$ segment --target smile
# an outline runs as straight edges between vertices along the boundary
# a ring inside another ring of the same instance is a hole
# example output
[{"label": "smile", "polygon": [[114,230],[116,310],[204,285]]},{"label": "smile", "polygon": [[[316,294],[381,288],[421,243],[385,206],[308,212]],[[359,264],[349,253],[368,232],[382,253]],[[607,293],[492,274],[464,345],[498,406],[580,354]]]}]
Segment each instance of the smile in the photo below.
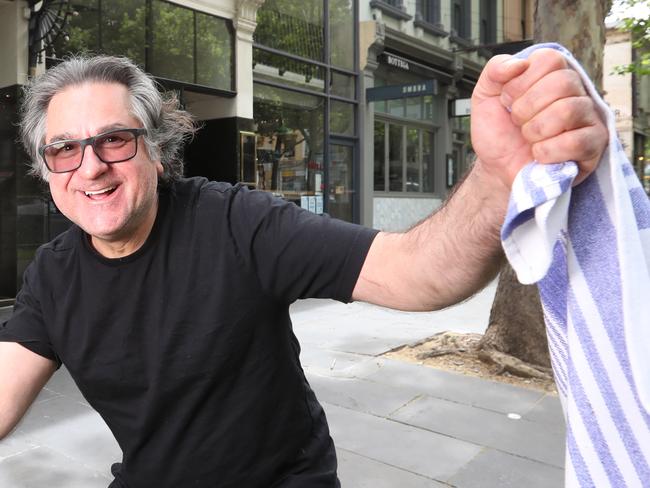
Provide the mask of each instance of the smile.
[{"label": "smile", "polygon": [[111,186],[113,187],[106,187],[106,188],[94,191],[84,191],[85,195],[90,198],[91,198],[102,195],[107,195],[111,193],[115,190],[116,186]]}]

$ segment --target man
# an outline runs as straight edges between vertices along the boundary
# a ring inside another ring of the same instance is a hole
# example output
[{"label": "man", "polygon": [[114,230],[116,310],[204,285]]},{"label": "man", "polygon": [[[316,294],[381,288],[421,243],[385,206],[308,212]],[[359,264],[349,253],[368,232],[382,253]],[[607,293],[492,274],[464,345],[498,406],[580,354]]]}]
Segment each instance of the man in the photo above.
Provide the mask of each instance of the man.
[{"label": "man", "polygon": [[55,204],[76,225],[39,250],[28,270],[11,319],[0,329],[0,436],[7,436],[58,366],[65,364],[86,398],[108,423],[124,454],[111,487],[220,486],[247,487],[337,487],[335,452],[323,411],[305,379],[298,359],[299,347],[292,331],[287,307],[298,298],[325,297],[346,301],[361,300],[404,310],[435,310],[465,299],[494,277],[502,260],[499,233],[513,177],[527,161],[579,160],[582,180],[593,170],[607,142],[606,131],[580,81],[558,52],[543,49],[524,61],[504,56],[492,59],[481,76],[472,98],[472,141],[479,160],[442,209],[405,234],[388,234],[314,215],[264,193],[198,179],[182,180],[181,142],[193,131],[190,118],[173,103],[162,99],[151,80],[127,60],[108,57],[69,60],[47,72],[27,90],[20,129],[35,172],[48,182]]}]

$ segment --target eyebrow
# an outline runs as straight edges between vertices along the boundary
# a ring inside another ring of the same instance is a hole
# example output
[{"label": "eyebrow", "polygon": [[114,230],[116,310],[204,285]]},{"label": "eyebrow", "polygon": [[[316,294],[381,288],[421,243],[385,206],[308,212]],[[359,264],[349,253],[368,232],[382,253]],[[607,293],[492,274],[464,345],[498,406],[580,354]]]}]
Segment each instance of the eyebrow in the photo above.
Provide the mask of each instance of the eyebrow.
[{"label": "eyebrow", "polygon": [[[75,138],[72,134],[67,132],[62,132],[64,133],[57,134],[52,137],[49,142],[44,143],[49,144],[55,142],[69,140],[73,140],[86,139],[84,138]],[[95,135],[99,135],[106,132],[116,129],[128,128],[128,126],[122,123],[114,123],[100,127]]]}]

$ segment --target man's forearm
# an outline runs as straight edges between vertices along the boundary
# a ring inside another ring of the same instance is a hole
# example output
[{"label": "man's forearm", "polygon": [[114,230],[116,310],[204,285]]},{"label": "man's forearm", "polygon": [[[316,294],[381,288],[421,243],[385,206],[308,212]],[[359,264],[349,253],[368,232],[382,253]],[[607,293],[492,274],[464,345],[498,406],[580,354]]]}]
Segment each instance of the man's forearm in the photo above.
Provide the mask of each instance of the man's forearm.
[{"label": "man's forearm", "polygon": [[370,250],[353,295],[354,299],[366,301],[389,307],[407,310],[435,310],[454,304],[470,296],[487,284],[496,274],[502,262],[502,255],[499,231],[505,215],[509,191],[501,182],[486,172],[478,161],[440,209],[407,232],[399,234],[380,233]]}]

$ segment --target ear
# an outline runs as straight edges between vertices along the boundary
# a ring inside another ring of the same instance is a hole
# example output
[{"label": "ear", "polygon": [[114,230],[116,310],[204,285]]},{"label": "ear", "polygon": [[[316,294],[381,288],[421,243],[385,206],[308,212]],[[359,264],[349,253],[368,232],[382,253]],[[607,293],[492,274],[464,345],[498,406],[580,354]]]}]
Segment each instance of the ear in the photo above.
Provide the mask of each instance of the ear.
[{"label": "ear", "polygon": [[159,161],[155,161],[156,169],[157,173],[159,177],[163,175],[164,173],[164,169],[162,163]]}]

